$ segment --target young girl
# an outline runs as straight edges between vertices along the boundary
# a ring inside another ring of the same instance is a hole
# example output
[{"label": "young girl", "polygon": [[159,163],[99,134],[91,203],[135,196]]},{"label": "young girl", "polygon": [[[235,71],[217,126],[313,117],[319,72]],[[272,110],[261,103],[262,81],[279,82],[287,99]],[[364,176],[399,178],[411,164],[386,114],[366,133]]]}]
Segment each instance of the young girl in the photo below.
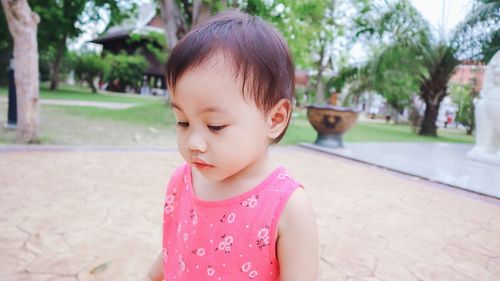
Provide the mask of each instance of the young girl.
[{"label": "young girl", "polygon": [[310,281],[317,280],[318,251],[317,230],[311,206],[302,187],[285,169],[274,162],[268,152],[269,146],[282,138],[287,128],[292,110],[294,83],[294,69],[286,43],[278,33],[259,18],[238,12],[227,12],[218,15],[193,30],[180,41],[172,51],[165,71],[171,96],[172,106],[177,122],[178,148],[186,163],[176,169],[168,185],[164,207],[163,250],[144,280],[188,281],[209,280],[255,280]]}]

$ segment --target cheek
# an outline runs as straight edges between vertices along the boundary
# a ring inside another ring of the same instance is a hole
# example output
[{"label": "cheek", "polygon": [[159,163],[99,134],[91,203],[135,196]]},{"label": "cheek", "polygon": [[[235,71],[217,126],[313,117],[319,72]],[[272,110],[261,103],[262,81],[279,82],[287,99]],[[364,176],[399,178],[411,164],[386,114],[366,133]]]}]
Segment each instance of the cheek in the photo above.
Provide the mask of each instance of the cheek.
[{"label": "cheek", "polygon": [[186,142],[186,136],[180,132],[178,130],[176,134],[177,142],[177,146],[178,150],[185,159],[187,155]]}]

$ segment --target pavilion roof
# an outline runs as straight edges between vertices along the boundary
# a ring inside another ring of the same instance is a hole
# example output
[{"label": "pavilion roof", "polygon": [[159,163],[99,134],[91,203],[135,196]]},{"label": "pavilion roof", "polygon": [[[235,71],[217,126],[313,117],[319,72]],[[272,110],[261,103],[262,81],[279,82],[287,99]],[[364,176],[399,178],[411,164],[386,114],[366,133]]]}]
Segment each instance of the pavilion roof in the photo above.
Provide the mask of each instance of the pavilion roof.
[{"label": "pavilion roof", "polygon": [[138,10],[138,14],[137,18],[130,18],[125,20],[120,24],[112,27],[105,33],[101,35],[97,38],[90,41],[91,42],[101,44],[107,41],[117,40],[121,39],[128,38],[130,34],[146,34],[152,31],[161,32],[165,31],[161,28],[149,25],[150,23],[156,15],[156,5],[153,3],[148,3],[140,6]]}]

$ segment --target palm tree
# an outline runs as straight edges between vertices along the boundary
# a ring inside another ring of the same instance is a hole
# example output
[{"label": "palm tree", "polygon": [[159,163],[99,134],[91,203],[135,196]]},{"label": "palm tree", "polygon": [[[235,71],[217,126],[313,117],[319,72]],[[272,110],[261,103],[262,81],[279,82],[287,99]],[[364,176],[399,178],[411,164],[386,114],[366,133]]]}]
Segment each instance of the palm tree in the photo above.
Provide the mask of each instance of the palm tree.
[{"label": "palm tree", "polygon": [[[416,72],[419,83],[420,96],[427,106],[420,129],[419,135],[437,136],[436,120],[441,102],[448,93],[447,85],[450,78],[455,72],[456,68],[463,60],[483,58],[490,52],[498,50],[500,19],[500,0],[478,0],[473,10],[469,16],[454,32],[448,41],[444,38],[436,39],[430,31],[430,25],[407,0],[393,1],[388,0],[384,2],[385,7],[376,8],[385,12],[372,19],[363,23],[365,27],[361,32],[370,34],[372,38],[386,41],[387,48],[408,48],[416,59],[415,65],[408,65],[406,70],[412,73]],[[472,31],[475,28],[479,28],[483,35],[479,38],[474,38]],[[375,61],[383,61],[387,52],[382,52]],[[372,25],[374,28],[365,28]]]}]

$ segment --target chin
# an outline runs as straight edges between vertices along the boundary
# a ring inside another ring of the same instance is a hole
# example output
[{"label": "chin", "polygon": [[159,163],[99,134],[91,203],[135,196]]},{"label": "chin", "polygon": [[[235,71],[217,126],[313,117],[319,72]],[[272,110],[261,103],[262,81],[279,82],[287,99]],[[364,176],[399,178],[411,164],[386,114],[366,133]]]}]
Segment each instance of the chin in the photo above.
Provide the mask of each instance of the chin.
[{"label": "chin", "polygon": [[229,178],[235,174],[233,173],[226,173],[221,171],[216,168],[213,167],[209,169],[198,169],[195,167],[194,167],[197,171],[200,174],[205,178],[212,181],[223,181]]}]

